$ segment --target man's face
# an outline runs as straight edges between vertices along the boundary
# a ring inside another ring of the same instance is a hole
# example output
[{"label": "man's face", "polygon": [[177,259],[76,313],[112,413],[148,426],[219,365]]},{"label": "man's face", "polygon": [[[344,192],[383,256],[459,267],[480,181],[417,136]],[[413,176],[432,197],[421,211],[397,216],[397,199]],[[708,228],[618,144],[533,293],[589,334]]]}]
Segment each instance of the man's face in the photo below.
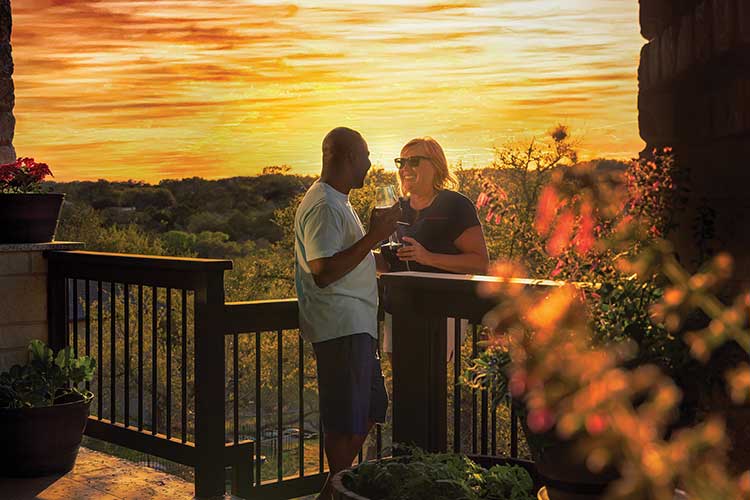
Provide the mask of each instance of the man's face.
[{"label": "man's face", "polygon": [[369,150],[367,144],[363,139],[359,144],[355,146],[350,154],[350,169],[352,184],[352,188],[359,188],[363,187],[365,178],[371,165],[369,158]]}]

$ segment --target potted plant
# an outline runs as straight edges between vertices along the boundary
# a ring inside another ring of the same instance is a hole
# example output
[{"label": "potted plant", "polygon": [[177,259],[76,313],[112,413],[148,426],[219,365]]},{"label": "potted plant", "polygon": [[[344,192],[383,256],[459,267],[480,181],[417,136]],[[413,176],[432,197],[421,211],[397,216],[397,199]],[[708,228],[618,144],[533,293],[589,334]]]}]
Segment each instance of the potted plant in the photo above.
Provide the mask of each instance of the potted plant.
[{"label": "potted plant", "polygon": [[527,462],[497,459],[495,464],[485,468],[466,456],[449,453],[427,453],[416,447],[398,447],[394,458],[363,463],[355,468],[342,471],[333,478],[334,500],[419,500],[428,498],[432,500],[479,500],[483,499],[502,500],[532,500],[538,488],[533,478],[533,465]]},{"label": "potted plant", "polygon": [[52,174],[47,164],[35,162],[33,158],[20,158],[12,163],[0,165],[0,229],[0,244],[49,242],[53,240],[57,225],[64,195],[56,193],[41,193],[41,181]]},{"label": "potted plant", "polygon": [[[654,363],[674,375],[681,375],[690,356],[688,347],[660,324],[652,323],[650,306],[662,297],[665,283],[663,279],[637,280],[632,271],[618,268],[616,262],[634,256],[653,245],[674,226],[673,213],[681,201],[683,192],[680,172],[669,150],[653,150],[652,156],[619,163],[613,168],[601,168],[594,163],[556,169],[548,178],[548,184],[539,184],[534,191],[523,185],[520,191],[537,193],[521,218],[503,189],[486,182],[477,204],[488,209],[488,220],[495,220],[497,224],[522,228],[529,251],[520,266],[510,266],[504,271],[523,276],[528,268],[536,277],[553,278],[579,284],[579,292],[585,299],[586,328],[593,344],[611,346],[636,345],[635,355],[621,359],[624,367],[633,367]],[[532,430],[526,418],[521,420],[539,472],[553,489],[586,492],[593,498],[597,498],[618,475],[610,469],[592,473],[582,460],[575,460],[575,440],[561,440],[555,432]],[[478,371],[468,376],[475,384],[495,386],[494,394],[507,394],[506,373],[511,364],[509,352],[495,350],[478,359],[475,367]],[[517,412],[525,417],[523,404],[516,400]],[[638,221],[638,232],[634,228],[633,221]]]},{"label": "potted plant", "polygon": [[73,467],[83,435],[93,395],[90,391],[80,389],[80,383],[91,381],[96,367],[95,360],[87,356],[75,357],[70,347],[63,349],[56,354],[40,340],[33,340],[29,346],[30,361],[24,366],[16,365],[0,375],[0,449],[4,450],[0,456],[0,475],[18,477],[34,477],[68,472]]},{"label": "potted plant", "polygon": [[[486,284],[484,293],[501,299],[497,308],[488,316],[492,331],[487,351],[475,364],[469,377],[479,387],[506,388],[523,410],[523,419],[532,450],[536,448],[540,480],[548,484],[549,500],[576,498],[673,499],[676,486],[687,490],[689,499],[749,498],[750,472],[735,478],[728,468],[726,452],[729,444],[721,415],[703,415],[701,419],[675,424],[684,392],[672,377],[683,378],[688,357],[704,364],[719,347],[731,341],[750,353],[750,332],[747,328],[747,310],[750,294],[743,294],[733,301],[720,301],[715,294],[731,273],[731,258],[719,254],[696,273],[689,273],[680,263],[654,220],[664,206],[654,192],[631,192],[624,198],[608,187],[590,181],[571,187],[555,179],[542,193],[534,225],[548,254],[559,261],[555,268],[560,277],[579,282],[539,293],[501,282]],[[734,403],[746,401],[750,395],[750,366],[741,357],[735,369],[723,374]],[[652,161],[638,161],[639,186],[659,186],[663,167]],[[582,475],[601,477],[600,491],[568,488]],[[497,265],[494,274],[506,278],[524,276],[523,266],[509,262]],[[684,325],[689,312],[704,314],[707,327],[693,331]]]}]

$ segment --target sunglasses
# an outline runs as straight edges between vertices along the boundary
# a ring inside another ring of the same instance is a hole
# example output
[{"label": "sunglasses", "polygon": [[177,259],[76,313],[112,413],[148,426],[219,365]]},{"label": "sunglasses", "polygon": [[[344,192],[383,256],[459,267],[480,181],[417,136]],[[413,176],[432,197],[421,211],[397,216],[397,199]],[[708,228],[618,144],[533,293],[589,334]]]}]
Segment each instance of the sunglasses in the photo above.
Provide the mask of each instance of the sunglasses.
[{"label": "sunglasses", "polygon": [[410,167],[415,168],[419,166],[421,160],[423,159],[433,161],[430,157],[415,155],[416,156],[394,158],[394,162],[399,170],[408,165]]}]

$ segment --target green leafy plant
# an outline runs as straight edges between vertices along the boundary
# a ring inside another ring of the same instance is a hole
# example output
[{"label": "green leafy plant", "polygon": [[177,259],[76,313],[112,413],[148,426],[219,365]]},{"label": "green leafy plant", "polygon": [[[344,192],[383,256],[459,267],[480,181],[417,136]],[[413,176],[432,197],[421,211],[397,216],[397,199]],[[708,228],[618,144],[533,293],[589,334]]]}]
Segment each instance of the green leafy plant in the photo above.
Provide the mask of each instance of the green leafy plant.
[{"label": "green leafy plant", "polygon": [[419,500],[427,498],[435,500],[529,500],[533,498],[533,481],[528,472],[521,466],[496,465],[488,470],[483,468],[464,456],[450,453],[428,453],[416,447],[399,447],[404,453],[395,459],[365,463],[344,475],[344,485],[351,490],[373,500]]},{"label": "green leafy plant", "polygon": [[81,383],[91,381],[96,368],[96,361],[88,356],[76,357],[71,348],[67,347],[55,353],[49,347],[39,340],[33,340],[29,345],[30,362],[25,365],[15,365],[8,371],[0,374],[0,408],[14,408],[43,407],[79,399],[86,399],[92,396],[91,391],[79,389]]}]

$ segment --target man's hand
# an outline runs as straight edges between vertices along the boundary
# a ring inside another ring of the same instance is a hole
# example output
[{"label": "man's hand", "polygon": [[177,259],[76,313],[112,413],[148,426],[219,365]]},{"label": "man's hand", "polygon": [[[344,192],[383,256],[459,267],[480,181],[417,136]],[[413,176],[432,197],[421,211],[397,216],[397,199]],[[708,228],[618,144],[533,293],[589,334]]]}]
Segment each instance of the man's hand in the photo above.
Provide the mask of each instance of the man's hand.
[{"label": "man's hand", "polygon": [[368,235],[372,236],[376,241],[381,241],[387,239],[396,229],[396,223],[401,215],[401,211],[399,203],[397,203],[388,208],[373,209],[371,213],[369,227]]}]

